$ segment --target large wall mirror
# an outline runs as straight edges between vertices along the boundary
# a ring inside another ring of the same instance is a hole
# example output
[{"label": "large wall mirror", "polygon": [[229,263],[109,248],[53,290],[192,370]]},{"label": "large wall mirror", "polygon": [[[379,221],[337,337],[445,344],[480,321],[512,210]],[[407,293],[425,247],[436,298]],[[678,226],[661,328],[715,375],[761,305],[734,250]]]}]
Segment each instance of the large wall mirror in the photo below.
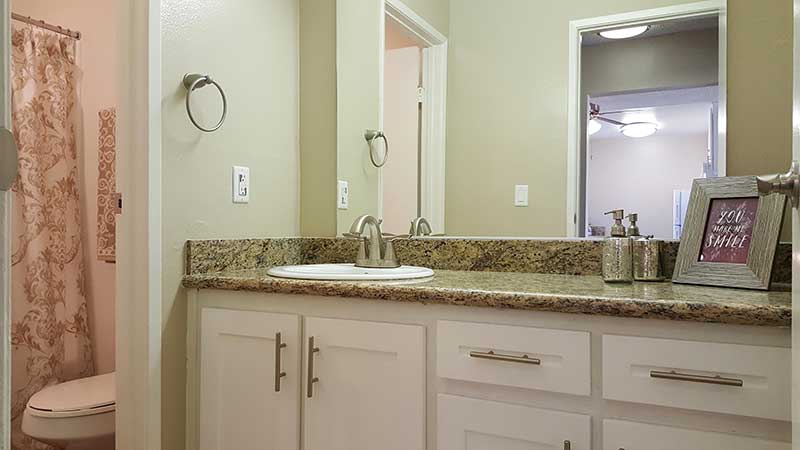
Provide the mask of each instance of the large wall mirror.
[{"label": "large wall mirror", "polygon": [[[526,0],[336,0],[336,234],[343,234],[358,215],[371,214],[383,220],[383,232],[408,233],[412,218],[426,217],[433,235],[519,237],[600,237],[607,234],[611,220],[604,213],[617,207],[638,215],[641,232],[667,239],[678,238],[693,178],[757,174],[759,159],[772,158],[776,168],[788,165],[791,148],[781,148],[759,155],[757,150],[728,153],[727,130],[734,105],[728,102],[728,69],[748,70],[746,64],[727,64],[736,54],[726,46],[730,17],[726,0],[695,2],[660,0],[535,2]],[[790,95],[790,86],[773,86],[769,96]],[[751,26],[748,15],[738,11],[735,21],[741,26]]]}]

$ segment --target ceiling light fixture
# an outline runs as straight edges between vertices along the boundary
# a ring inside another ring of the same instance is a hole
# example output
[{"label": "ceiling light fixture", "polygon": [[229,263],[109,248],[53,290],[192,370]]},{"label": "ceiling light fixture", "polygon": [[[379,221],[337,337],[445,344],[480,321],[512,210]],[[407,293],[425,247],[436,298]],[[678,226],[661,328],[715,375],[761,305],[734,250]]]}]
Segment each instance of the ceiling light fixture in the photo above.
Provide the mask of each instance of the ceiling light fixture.
[{"label": "ceiling light fixture", "polygon": [[631,122],[622,122],[603,115],[624,113],[627,111],[619,111],[605,112],[601,113],[599,105],[590,102],[589,119],[587,125],[587,129],[590,136],[599,131],[603,122],[616,126],[623,135],[633,138],[639,138],[651,136],[659,130],[660,126],[658,123],[642,120]]},{"label": "ceiling light fixture", "polygon": [[638,138],[647,137],[653,135],[658,129],[658,125],[654,123],[648,122],[634,122],[621,126],[620,130],[622,134],[628,137],[634,138]]},{"label": "ceiling light fixture", "polygon": [[587,127],[589,135],[593,135],[600,131],[602,127],[602,125],[600,121],[596,119],[593,118],[589,120]]},{"label": "ceiling light fixture", "polygon": [[598,34],[602,37],[609,39],[626,39],[641,35],[642,34],[649,30],[650,26],[648,25],[639,26],[617,29],[600,31]]}]

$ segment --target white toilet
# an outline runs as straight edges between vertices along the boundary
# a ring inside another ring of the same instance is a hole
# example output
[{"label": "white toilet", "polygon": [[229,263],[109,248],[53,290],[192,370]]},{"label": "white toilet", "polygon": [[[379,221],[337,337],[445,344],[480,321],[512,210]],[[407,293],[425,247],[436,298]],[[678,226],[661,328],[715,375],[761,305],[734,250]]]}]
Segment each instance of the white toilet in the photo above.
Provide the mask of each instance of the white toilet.
[{"label": "white toilet", "polygon": [[31,397],[23,416],[22,431],[27,435],[37,440],[70,450],[114,450],[115,410],[116,402],[114,373],[70,381],[45,388]]}]

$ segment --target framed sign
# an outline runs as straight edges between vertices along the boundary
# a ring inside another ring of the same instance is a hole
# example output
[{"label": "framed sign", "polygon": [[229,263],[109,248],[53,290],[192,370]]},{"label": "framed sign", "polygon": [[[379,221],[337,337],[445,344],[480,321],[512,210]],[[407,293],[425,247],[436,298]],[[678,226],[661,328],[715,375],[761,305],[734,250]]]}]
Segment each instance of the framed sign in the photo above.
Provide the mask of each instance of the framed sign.
[{"label": "framed sign", "polygon": [[672,282],[680,283],[769,290],[774,257],[783,220],[786,198],[783,194],[758,195],[756,177],[725,177],[723,178],[696,179],[693,184]]}]

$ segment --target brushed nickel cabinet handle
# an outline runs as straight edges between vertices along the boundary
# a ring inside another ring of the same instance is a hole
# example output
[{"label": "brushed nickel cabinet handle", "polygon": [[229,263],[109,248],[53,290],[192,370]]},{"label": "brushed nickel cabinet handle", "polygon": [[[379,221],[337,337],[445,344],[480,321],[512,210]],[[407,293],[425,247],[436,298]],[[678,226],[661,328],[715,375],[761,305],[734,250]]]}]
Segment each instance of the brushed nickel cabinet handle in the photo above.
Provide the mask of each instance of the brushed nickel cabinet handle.
[{"label": "brushed nickel cabinet handle", "polygon": [[469,356],[473,358],[480,358],[501,361],[512,362],[536,365],[541,365],[541,359],[529,357],[527,354],[520,356],[507,355],[496,353],[493,351],[484,352],[474,351],[470,351]]},{"label": "brushed nickel cabinet handle", "polygon": [[281,360],[282,349],[287,347],[286,343],[282,342],[282,335],[280,331],[275,334],[275,375],[274,384],[275,392],[280,392],[281,386],[281,378],[286,377],[286,372],[282,371],[282,367]]},{"label": "brushed nickel cabinet handle", "polygon": [[314,354],[319,352],[321,350],[317,347],[315,347],[314,340],[315,338],[312,336],[308,338],[307,366],[308,370],[307,377],[307,397],[312,399],[313,395],[313,387],[314,383],[318,382],[319,378],[314,376]]},{"label": "brushed nickel cabinet handle", "polygon": [[564,442],[563,449],[566,450],[571,450],[571,442],[569,440],[565,440]]},{"label": "brushed nickel cabinet handle", "polygon": [[705,376],[686,374],[673,371],[662,371],[650,370],[650,377],[653,378],[681,381],[700,383],[712,384],[737,387],[743,387],[743,380],[739,379],[720,377],[722,376]]}]

